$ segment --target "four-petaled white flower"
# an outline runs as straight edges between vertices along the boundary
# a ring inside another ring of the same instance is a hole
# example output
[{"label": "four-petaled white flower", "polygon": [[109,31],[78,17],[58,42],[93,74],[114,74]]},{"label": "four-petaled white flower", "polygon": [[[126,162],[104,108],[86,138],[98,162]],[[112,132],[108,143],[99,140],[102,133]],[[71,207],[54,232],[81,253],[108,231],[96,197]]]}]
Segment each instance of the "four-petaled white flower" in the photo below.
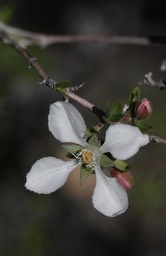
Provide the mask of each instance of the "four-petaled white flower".
[{"label": "four-petaled white flower", "polygon": [[92,200],[94,207],[100,212],[107,216],[111,217],[116,216],[124,212],[128,206],[128,197],[126,192],[119,183],[116,178],[107,177],[101,169],[99,162],[100,158],[103,153],[110,152],[115,159],[124,160],[129,158],[136,154],[140,147],[147,144],[149,141],[148,135],[144,135],[137,127],[133,127],[129,125],[119,123],[110,126],[107,130],[104,144],[98,148],[87,143],[87,142],[83,137],[86,131],[86,125],[81,115],[73,105],[67,102],[56,102],[50,106],[50,112],[48,118],[48,122],[49,130],[51,131],[55,138],[64,143],[71,143],[79,145],[83,147],[83,149],[80,153],[82,154],[82,162],[76,158],[68,161],[63,161],[53,157],[46,157],[39,160],[33,165],[30,171],[27,175],[26,188],[37,193],[49,194],[60,188],[66,181],[71,171],[83,163],[90,164],[94,168],[96,176],[96,185],[93,193]]}]

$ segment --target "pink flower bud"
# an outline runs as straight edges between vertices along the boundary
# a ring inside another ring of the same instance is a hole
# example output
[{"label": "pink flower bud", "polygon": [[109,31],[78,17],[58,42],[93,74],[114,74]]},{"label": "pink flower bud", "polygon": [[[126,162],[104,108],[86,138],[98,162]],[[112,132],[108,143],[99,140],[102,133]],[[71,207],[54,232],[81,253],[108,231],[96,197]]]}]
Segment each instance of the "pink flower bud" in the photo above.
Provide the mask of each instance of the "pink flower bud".
[{"label": "pink flower bud", "polygon": [[135,109],[135,114],[136,116],[139,120],[148,118],[152,113],[152,105],[150,101],[148,99],[144,98],[141,101],[136,104]]},{"label": "pink flower bud", "polygon": [[130,171],[126,172],[121,172],[115,169],[114,168],[111,172],[111,176],[117,178],[119,182],[123,187],[124,189],[128,190],[132,188],[133,186],[133,182],[134,184],[133,178]]}]

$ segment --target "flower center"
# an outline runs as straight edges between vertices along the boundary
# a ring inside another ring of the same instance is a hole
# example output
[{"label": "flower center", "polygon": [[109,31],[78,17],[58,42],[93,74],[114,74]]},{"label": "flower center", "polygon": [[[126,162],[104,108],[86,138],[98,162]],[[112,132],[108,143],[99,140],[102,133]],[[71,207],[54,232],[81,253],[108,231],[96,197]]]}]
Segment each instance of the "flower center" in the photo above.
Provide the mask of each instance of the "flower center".
[{"label": "flower center", "polygon": [[94,159],[94,155],[93,155],[92,151],[88,150],[82,150],[82,162],[85,164],[89,164],[93,163]]}]

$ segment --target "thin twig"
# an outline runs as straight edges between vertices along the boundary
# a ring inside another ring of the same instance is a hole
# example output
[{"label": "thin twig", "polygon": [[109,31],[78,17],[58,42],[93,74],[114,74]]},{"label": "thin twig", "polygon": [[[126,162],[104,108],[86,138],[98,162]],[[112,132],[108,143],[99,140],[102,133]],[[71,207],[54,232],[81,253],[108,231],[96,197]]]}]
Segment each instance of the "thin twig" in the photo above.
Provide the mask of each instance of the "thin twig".
[{"label": "thin twig", "polygon": [[94,104],[93,104],[79,96],[72,92],[71,93],[69,89],[67,93],[66,91],[66,95],[71,99],[79,103],[92,111],[93,111]]},{"label": "thin twig", "polygon": [[0,33],[5,32],[3,33],[7,33],[11,37],[17,38],[17,41],[21,46],[26,48],[27,46],[32,45],[37,45],[43,47],[47,47],[48,45],[60,43],[81,43],[85,42],[92,43],[96,42],[97,43],[117,44],[128,45],[142,45],[147,46],[153,44],[166,44],[166,36],[149,36],[145,37],[127,36],[119,36],[111,35],[113,36],[91,35],[75,35],[71,34],[67,35],[50,35],[41,33],[31,32],[3,24],[5,23],[0,23]]},{"label": "thin twig", "polygon": [[34,69],[43,81],[47,80],[48,78],[47,74],[45,72],[42,67],[38,64],[37,59],[33,57],[22,47],[15,41],[8,37],[6,33],[0,33],[0,41],[1,41],[5,44],[13,48],[27,61],[29,66],[34,68]]},{"label": "thin twig", "polygon": [[[36,58],[32,57],[27,51],[26,49],[20,46],[17,42],[10,38],[8,36],[6,33],[0,33],[0,42],[1,40],[4,44],[9,46],[15,49],[28,63],[36,72],[42,80],[40,83],[43,84],[56,91],[56,87],[57,83],[54,79],[50,78],[38,62]],[[102,110],[98,108],[93,104],[86,100],[80,97],[71,91],[73,90],[69,88],[68,87],[65,91],[65,96],[81,104],[85,107],[92,111],[95,115],[99,118],[100,122],[104,122],[102,116],[105,116],[105,114]]]},{"label": "thin twig", "polygon": [[[10,46],[11,47],[17,51],[28,63],[36,72],[42,80],[41,83],[56,91],[56,88],[57,83],[54,79],[50,78],[38,62],[36,58],[32,57],[25,48],[21,47],[16,41],[8,37],[9,36],[5,33],[0,31],[0,41],[6,45]],[[65,96],[79,103],[90,110],[99,118],[100,122],[100,127],[102,127],[105,122],[103,119],[104,116],[106,116],[105,112],[97,107],[93,104],[72,92],[68,87],[65,91]],[[154,135],[149,136],[149,138],[150,142],[161,143],[166,144],[166,140],[163,139]],[[58,89],[57,91],[60,92]],[[64,96],[64,91],[63,94]]]},{"label": "thin twig", "polygon": [[152,87],[157,87],[161,90],[162,90],[166,89],[166,81],[162,79],[158,80],[160,81],[155,81],[152,77],[153,73],[152,75],[152,72],[148,72],[148,73],[144,75],[144,77],[143,81],[139,82],[140,85],[148,85]]},{"label": "thin twig", "polygon": [[154,135],[150,135],[152,136],[149,136],[150,141],[156,143],[166,144],[166,140]]}]

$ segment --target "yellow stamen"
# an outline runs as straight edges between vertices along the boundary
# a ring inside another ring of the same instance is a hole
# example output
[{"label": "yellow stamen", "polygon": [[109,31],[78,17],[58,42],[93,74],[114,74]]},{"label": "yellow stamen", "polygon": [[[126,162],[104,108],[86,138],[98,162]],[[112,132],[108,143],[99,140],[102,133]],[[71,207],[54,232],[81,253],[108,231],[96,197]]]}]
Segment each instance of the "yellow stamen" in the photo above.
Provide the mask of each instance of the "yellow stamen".
[{"label": "yellow stamen", "polygon": [[93,153],[91,151],[87,150],[86,150],[84,151],[83,151],[82,155],[82,159],[83,163],[88,164],[92,163],[93,161]]}]

